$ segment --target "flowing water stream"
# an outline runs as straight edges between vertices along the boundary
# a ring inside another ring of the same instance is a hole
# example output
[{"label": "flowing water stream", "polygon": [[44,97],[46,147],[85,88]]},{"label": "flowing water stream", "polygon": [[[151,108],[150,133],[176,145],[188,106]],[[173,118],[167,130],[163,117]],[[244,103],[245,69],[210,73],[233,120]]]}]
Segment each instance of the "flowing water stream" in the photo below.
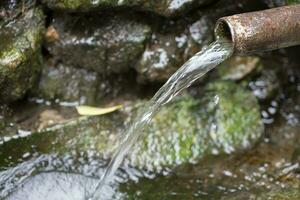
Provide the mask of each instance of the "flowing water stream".
[{"label": "flowing water stream", "polygon": [[172,100],[178,93],[187,88],[196,81],[219,64],[231,56],[233,52],[232,44],[230,41],[223,39],[217,39],[216,41],[195,55],[173,74],[169,79],[158,91],[150,101],[141,109],[133,120],[124,138],[116,151],[104,173],[91,191],[91,199],[100,199],[101,190],[104,185],[109,182],[120,165],[124,157],[136,141],[142,136],[144,127],[149,123],[154,116],[160,109],[163,106]]}]

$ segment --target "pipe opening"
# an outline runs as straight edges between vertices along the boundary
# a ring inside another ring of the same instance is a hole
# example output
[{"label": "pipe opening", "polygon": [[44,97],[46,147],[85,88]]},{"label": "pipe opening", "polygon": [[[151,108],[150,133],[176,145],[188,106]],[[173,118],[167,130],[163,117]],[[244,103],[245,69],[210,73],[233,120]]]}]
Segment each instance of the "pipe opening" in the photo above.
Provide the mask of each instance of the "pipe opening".
[{"label": "pipe opening", "polygon": [[215,33],[216,39],[224,39],[230,41],[234,42],[233,41],[233,38],[230,26],[229,25],[226,20],[222,19],[219,19],[217,22],[215,30]]}]

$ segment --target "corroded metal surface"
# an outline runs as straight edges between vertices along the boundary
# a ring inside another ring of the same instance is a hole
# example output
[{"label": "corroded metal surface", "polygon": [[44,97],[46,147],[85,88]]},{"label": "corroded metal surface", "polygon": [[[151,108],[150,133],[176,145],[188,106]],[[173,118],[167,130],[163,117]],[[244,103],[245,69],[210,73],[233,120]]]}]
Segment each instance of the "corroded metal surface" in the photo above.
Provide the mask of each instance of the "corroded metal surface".
[{"label": "corroded metal surface", "polygon": [[218,20],[215,30],[216,37],[229,37],[233,42],[235,54],[247,54],[258,51],[264,51],[277,49],[291,46],[300,45],[300,5],[295,5],[291,6],[287,6],[255,12],[252,12],[225,17]]}]

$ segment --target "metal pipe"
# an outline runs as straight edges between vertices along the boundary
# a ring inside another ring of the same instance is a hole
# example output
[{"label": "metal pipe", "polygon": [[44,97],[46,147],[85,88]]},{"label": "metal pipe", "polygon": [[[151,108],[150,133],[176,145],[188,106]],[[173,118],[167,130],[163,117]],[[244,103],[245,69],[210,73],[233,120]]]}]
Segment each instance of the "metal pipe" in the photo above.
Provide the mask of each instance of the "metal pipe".
[{"label": "metal pipe", "polygon": [[235,54],[244,55],[259,51],[268,51],[291,46],[300,45],[300,4],[297,5],[280,7],[256,12],[252,12],[220,18],[217,22],[215,29],[215,34],[217,38],[223,37],[232,40]]}]

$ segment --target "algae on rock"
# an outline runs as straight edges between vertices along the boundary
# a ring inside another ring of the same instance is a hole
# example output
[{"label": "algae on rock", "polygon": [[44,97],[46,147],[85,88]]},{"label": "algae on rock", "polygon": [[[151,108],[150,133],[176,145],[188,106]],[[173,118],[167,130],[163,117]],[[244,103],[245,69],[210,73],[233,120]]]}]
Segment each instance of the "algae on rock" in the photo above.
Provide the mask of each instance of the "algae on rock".
[{"label": "algae on rock", "polygon": [[44,16],[42,10],[39,8],[32,8],[34,9],[27,10],[19,17],[1,27],[0,34],[0,41],[1,45],[0,54],[0,101],[6,102],[10,102],[18,99],[25,95],[26,91],[31,88],[32,88],[41,69],[41,45],[42,35],[44,28]]}]

